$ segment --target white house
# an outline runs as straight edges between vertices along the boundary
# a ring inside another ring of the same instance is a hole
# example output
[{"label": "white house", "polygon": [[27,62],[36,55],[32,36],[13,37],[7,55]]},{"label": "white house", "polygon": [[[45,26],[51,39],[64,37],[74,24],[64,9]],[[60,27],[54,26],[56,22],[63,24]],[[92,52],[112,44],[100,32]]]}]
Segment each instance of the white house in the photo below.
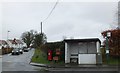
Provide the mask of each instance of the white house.
[{"label": "white house", "polygon": [[7,41],[8,45],[12,48],[22,48],[23,46],[23,44],[21,40],[15,39],[13,40],[9,40]]},{"label": "white house", "polygon": [[12,48],[16,48],[17,47],[17,43],[14,41],[9,39],[8,41],[7,39],[7,42],[11,49]]},{"label": "white house", "polygon": [[85,64],[102,64],[102,56],[100,50],[100,45],[101,43],[99,39],[97,38],[94,38],[90,39],[66,39],[64,40],[65,44],[65,63],[70,63]]},{"label": "white house", "polygon": [[22,48],[23,46],[23,42],[22,41],[17,39],[16,42],[17,42],[17,46],[18,48]]}]

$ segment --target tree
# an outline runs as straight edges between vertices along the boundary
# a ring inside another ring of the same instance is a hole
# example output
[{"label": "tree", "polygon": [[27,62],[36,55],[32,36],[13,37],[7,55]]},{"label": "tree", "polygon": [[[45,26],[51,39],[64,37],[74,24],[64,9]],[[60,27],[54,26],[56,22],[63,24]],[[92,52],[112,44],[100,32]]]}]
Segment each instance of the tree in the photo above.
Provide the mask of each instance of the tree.
[{"label": "tree", "polygon": [[21,37],[24,42],[26,43],[27,47],[30,47],[31,43],[32,44],[34,37],[34,36],[37,32],[33,30],[29,30],[31,31],[24,32]]},{"label": "tree", "polygon": [[[103,31],[101,34],[103,35],[104,39],[107,34],[107,32],[111,32],[111,37],[109,39],[109,44],[110,50],[110,54],[116,56],[120,56],[120,29],[111,29],[113,30],[109,30]],[[106,40],[105,39],[104,43],[106,46],[106,42],[105,44]]]},{"label": "tree", "polygon": [[46,43],[47,42],[47,38],[45,34],[43,33],[37,33],[36,35],[35,33],[33,44],[35,47],[39,47],[41,45]]}]

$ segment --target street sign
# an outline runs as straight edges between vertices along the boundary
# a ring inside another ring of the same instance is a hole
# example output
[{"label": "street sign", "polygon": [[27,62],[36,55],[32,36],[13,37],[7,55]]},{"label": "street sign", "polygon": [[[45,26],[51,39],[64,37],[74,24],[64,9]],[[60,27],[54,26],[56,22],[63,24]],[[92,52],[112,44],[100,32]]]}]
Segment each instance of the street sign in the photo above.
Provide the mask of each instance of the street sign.
[{"label": "street sign", "polygon": [[109,52],[109,50],[106,50],[106,54],[110,53]]}]

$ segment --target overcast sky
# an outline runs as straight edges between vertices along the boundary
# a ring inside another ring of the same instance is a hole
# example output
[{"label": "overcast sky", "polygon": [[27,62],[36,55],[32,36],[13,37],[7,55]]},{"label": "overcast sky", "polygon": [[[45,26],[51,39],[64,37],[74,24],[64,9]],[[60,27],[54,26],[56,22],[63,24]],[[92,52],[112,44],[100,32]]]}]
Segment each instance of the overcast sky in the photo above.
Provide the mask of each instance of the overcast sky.
[{"label": "overcast sky", "polygon": [[[62,2],[62,0],[59,0],[59,2],[51,15],[48,19],[43,22],[43,31],[47,36],[47,40],[50,41],[55,41],[62,40],[64,35],[65,36],[68,38],[72,37],[77,38],[90,38],[97,37],[101,39],[102,40],[101,32],[108,29],[115,28],[117,23],[117,2],[94,2],[96,1],[90,2]],[[55,2],[14,2],[7,2],[7,0],[4,1],[0,7],[2,13],[2,17],[0,16],[2,24],[0,27],[2,27],[2,29],[0,31],[0,37],[2,37],[2,39],[6,39],[7,37],[7,33],[8,29],[10,31],[9,35],[9,39],[16,38],[20,38],[20,37],[23,32],[31,30],[31,29],[36,30],[39,32],[40,32],[40,22],[44,20],[48,15],[53,7],[55,3]],[[34,1],[32,0],[31,0],[29,1]]]}]

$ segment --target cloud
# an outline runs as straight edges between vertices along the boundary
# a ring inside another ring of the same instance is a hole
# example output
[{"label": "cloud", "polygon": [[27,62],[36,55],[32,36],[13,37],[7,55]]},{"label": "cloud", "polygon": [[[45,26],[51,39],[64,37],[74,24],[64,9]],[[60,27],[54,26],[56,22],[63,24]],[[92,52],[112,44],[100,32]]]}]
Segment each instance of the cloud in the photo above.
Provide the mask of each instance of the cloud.
[{"label": "cloud", "polygon": [[[117,2],[69,2],[60,2],[55,9],[52,14],[48,19],[43,22],[43,30],[46,34],[48,38],[48,41],[52,41],[61,40],[63,36],[79,38],[84,37],[101,37],[100,33],[102,31],[110,28],[110,24],[114,24],[111,22],[114,22],[115,18],[115,14],[117,11]],[[39,31],[40,31],[40,22],[46,18],[52,8],[55,3],[44,3],[38,2],[40,3],[35,2],[25,3],[27,2],[20,3],[22,2],[17,3],[13,2],[15,3],[4,3],[3,7],[3,24],[2,22],[3,28],[3,35],[5,39],[6,37],[6,31],[9,30],[11,31],[10,36],[10,38],[18,37],[19,38],[21,36],[22,32],[27,31],[33,29]]]}]

